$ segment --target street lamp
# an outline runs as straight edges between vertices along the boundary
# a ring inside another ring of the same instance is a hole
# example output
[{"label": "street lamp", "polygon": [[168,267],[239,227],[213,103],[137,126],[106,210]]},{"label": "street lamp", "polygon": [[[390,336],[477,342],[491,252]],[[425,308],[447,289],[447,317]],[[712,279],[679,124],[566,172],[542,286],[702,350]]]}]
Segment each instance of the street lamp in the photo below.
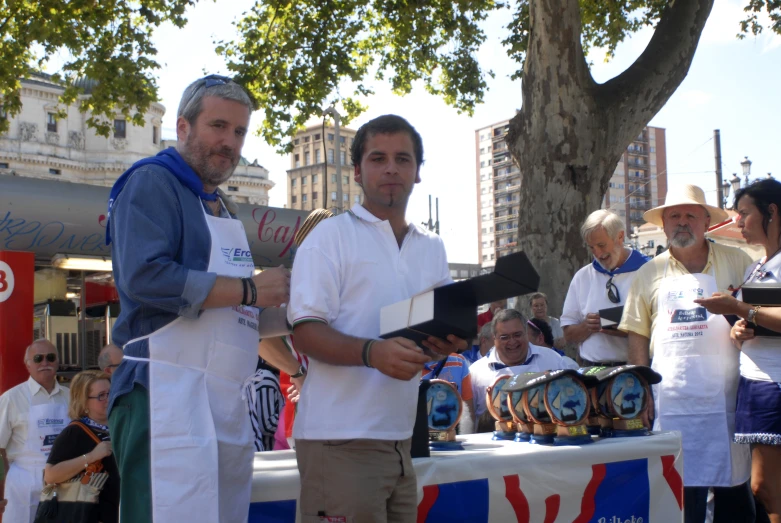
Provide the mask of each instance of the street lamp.
[{"label": "street lamp", "polygon": [[743,160],[740,164],[742,168],[742,172],[744,176],[745,181],[745,185],[748,186],[749,182],[749,177],[751,173],[751,167],[752,163],[746,155]]}]

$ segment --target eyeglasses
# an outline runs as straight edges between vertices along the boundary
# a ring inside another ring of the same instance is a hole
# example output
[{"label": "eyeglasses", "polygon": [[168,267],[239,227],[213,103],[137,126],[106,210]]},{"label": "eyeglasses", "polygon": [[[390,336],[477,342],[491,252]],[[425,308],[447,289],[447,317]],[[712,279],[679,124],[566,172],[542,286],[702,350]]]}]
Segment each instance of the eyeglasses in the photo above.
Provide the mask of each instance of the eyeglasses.
[{"label": "eyeglasses", "polygon": [[96,396],[88,396],[88,399],[95,399],[101,402],[105,401],[109,398],[109,393],[107,392],[102,392]]},{"label": "eyeglasses", "polygon": [[107,368],[115,368],[119,366],[121,364],[110,364],[105,367]]},{"label": "eyeglasses", "polygon": [[45,356],[46,361],[52,363],[57,360],[57,353],[47,353],[46,355],[40,354],[34,355],[32,359],[35,364],[40,364],[43,360]]},{"label": "eyeglasses", "polygon": [[511,334],[505,334],[497,336],[498,341],[507,342],[512,338],[513,340],[520,341],[524,339],[525,335],[524,331],[518,331]]},{"label": "eyeglasses", "polygon": [[619,290],[613,282],[613,277],[612,275],[606,284],[608,298],[612,303],[617,304],[621,301]]}]

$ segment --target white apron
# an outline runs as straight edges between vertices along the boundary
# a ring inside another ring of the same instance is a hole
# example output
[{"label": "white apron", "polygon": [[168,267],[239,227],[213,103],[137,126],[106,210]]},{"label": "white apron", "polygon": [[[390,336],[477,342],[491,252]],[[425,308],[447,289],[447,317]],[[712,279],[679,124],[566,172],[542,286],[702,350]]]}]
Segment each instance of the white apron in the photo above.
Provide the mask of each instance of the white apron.
[{"label": "white apron", "polygon": [[[179,318],[148,336],[149,361],[152,515],[155,523],[182,521],[189,523],[235,523],[248,521],[254,449],[250,421],[246,401],[242,399],[243,382],[254,375],[258,356],[257,312],[255,308],[236,306],[204,310],[198,319]],[[213,217],[204,212],[211,237],[211,248],[208,272],[230,277],[252,277],[254,266],[241,220]],[[144,339],[139,337],[128,344]],[[124,356],[128,359],[147,360]]]},{"label": "white apron", "polygon": [[679,431],[683,434],[684,486],[734,486],[747,481],[750,471],[750,455],[748,445],[738,445],[733,442],[735,423],[736,394],[739,376],[739,352],[730,341],[730,326],[723,316],[708,313],[704,308],[692,302],[696,298],[709,297],[718,290],[714,275],[700,273],[668,278],[664,277],[658,293],[658,313],[653,333],[655,352],[652,367],[663,376],[662,382],[654,387],[656,414],[654,430]]},{"label": "white apron", "polygon": [[[55,438],[70,422],[67,405],[48,403],[31,407],[27,419],[28,434],[22,454],[18,455],[10,465],[5,482],[5,495],[8,502],[3,518],[3,522],[16,523],[33,523],[42,487],[42,473]],[[31,406],[32,396],[29,391],[29,387],[25,387]]]}]

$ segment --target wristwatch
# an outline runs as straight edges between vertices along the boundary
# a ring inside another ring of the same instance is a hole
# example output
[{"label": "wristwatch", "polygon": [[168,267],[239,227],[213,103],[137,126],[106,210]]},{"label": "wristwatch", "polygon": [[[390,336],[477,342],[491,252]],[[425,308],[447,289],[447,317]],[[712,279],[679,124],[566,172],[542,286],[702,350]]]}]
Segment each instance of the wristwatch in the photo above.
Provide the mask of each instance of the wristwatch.
[{"label": "wristwatch", "polygon": [[290,378],[299,378],[305,376],[307,372],[306,368],[302,365],[298,367],[298,371],[294,374],[290,375]]},{"label": "wristwatch", "polygon": [[747,315],[746,320],[750,323],[756,323],[755,320],[756,315],[761,307],[762,306],[755,306],[754,308],[750,309]]}]

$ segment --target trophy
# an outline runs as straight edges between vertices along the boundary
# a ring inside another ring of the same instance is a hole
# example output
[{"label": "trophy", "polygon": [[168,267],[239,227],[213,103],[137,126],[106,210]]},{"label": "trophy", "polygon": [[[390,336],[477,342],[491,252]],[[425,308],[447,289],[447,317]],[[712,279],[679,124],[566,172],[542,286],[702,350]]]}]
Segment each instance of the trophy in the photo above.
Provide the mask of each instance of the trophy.
[{"label": "trophy", "polygon": [[456,441],[456,427],[462,414],[462,401],[457,389],[453,384],[444,380],[432,379],[426,394],[427,417],[430,447],[436,449],[462,448]]},{"label": "trophy", "polygon": [[486,405],[489,412],[496,421],[493,440],[513,440],[515,437],[516,430],[512,415],[507,402],[507,393],[503,390],[505,385],[512,376],[505,375],[497,378],[493,385],[489,386],[486,390]]},{"label": "trophy", "polygon": [[592,391],[592,396],[603,428],[602,433],[603,437],[617,437],[640,436],[649,434],[643,423],[642,418],[649,408],[650,404],[649,399],[652,393],[650,385],[659,383],[662,379],[660,375],[647,366],[624,365],[616,367],[590,367],[582,370],[588,375],[595,377],[599,383]]},{"label": "trophy", "polygon": [[516,442],[529,442],[534,431],[534,425],[529,418],[526,413],[523,406],[523,398],[524,392],[520,391],[515,391],[507,394],[507,400],[508,406],[517,430],[514,440]]},{"label": "trophy", "polygon": [[[591,442],[591,438],[586,428],[586,422],[591,406],[588,391],[589,386],[596,383],[595,378],[585,378],[571,368],[537,373],[528,373],[515,376],[504,388],[511,397],[515,393],[521,393],[521,404],[528,420],[533,424],[530,442],[540,444],[582,444]],[[528,425],[521,425],[522,429],[528,430]],[[522,421],[520,414],[517,418]]]}]

